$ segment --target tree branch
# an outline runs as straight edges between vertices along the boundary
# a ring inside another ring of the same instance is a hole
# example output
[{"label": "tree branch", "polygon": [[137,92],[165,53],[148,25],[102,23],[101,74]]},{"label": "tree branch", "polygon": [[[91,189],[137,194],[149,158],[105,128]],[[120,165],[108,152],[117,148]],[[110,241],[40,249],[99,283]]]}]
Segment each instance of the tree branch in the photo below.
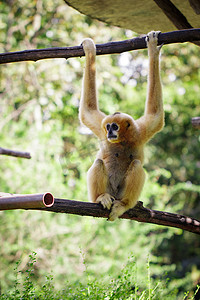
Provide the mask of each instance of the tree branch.
[{"label": "tree branch", "polygon": [[[79,57],[84,56],[83,46],[76,46],[72,47],[63,47],[40,49],[27,50],[15,52],[0,53],[0,64],[15,62],[24,61],[37,61],[42,59],[59,58],[66,58]],[[128,51],[142,49],[146,48],[145,36],[117,42],[111,42],[103,44],[96,44],[97,51],[97,55],[113,54],[120,53]],[[163,44],[180,43],[187,42],[200,41],[200,29],[189,29],[187,30],[182,30],[164,33],[160,33],[158,40],[159,45]]]},{"label": "tree branch", "polygon": [[[159,211],[153,210],[143,207],[143,203],[139,201],[137,205],[132,209],[123,214],[120,218],[134,220],[139,222],[150,223],[172,227],[179,228],[183,230],[195,233],[200,235],[200,221],[192,218],[177,214]],[[51,207],[39,208],[39,210],[43,210],[48,211],[60,213],[74,214],[84,216],[100,217],[104,218],[108,218],[109,214],[109,210],[103,209],[101,205],[93,203],[87,202],[75,201],[63,199],[54,199],[54,205]]]},{"label": "tree branch", "polygon": [[195,129],[200,129],[200,117],[195,117],[191,119],[192,125]]},{"label": "tree branch", "polygon": [[[63,199],[55,199],[51,193],[37,194],[25,195],[21,195],[4,193],[0,192],[0,210],[21,209],[26,209],[47,211],[59,213],[76,214],[76,215],[98,217],[104,218],[108,218],[110,211],[102,208],[101,204]],[[145,223],[149,223],[166,226],[172,227],[179,228],[183,230],[195,233],[200,235],[200,221],[189,217],[177,214],[160,211],[153,210],[143,207],[143,202],[139,201],[134,208],[129,210],[123,214],[120,218],[134,220]]]},{"label": "tree branch", "polygon": [[26,152],[12,150],[3,148],[0,147],[0,155],[6,155],[10,156],[19,157],[23,158],[30,159],[31,157],[30,153]]}]

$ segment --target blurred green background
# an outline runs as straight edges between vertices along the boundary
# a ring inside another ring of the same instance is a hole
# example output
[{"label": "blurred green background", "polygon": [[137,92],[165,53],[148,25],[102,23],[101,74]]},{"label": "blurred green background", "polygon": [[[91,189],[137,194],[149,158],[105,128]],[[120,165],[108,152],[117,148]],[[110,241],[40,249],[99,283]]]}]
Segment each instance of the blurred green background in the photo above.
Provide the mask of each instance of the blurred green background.
[{"label": "blurred green background", "polygon": [[[23,271],[29,259],[29,254],[34,250],[37,254],[34,276],[38,286],[42,284],[45,274],[53,273],[55,289],[59,290],[65,287],[67,281],[73,284],[86,281],[85,270],[91,279],[107,282],[110,276],[116,278],[132,254],[137,262],[137,280],[141,288],[146,284],[146,264],[149,257],[152,281],[167,283],[164,293],[168,295],[172,291],[177,291],[176,299],[183,299],[185,291],[192,292],[200,281],[200,240],[198,235],[177,229],[123,220],[110,223],[105,220],[45,212],[15,210],[0,212],[0,283],[2,292],[12,290],[15,278],[14,271],[16,261],[20,260],[19,268]],[[85,58],[52,59],[35,62],[24,62],[1,65],[0,72],[0,147],[31,152],[32,160],[19,159],[4,156],[0,156],[0,191],[14,193],[39,193],[49,191],[56,197],[87,201],[86,173],[93,161],[98,148],[98,140],[81,126],[78,119],[78,111]],[[145,168],[147,172],[147,179],[141,198],[145,206],[154,209],[183,214],[200,219],[200,162],[199,131],[192,129],[190,118],[200,115],[199,97],[200,93],[200,66],[199,47],[188,43],[163,46],[161,67],[166,125],[163,131],[157,135],[146,147],[146,155]],[[136,36],[132,31],[110,26],[82,15],[68,6],[61,0],[40,0],[36,1],[20,0],[9,0],[0,3],[0,52],[15,51],[29,49],[79,45],[85,37],[92,37],[97,44],[126,39]],[[142,116],[146,96],[148,59],[146,49],[122,54],[97,57],[97,80],[100,108],[106,113],[112,113],[119,110],[128,113],[135,118]]]}]

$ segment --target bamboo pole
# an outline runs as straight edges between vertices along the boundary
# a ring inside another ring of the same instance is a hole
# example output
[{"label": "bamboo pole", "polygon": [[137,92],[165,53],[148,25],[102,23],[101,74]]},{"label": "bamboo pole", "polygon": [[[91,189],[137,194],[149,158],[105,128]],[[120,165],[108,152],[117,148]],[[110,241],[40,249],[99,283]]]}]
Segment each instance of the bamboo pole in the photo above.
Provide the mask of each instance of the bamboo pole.
[{"label": "bamboo pole", "polygon": [[0,197],[0,210],[22,209],[33,209],[40,208],[44,207],[49,208],[54,205],[54,198],[52,194],[50,193],[39,194],[23,195],[14,195],[2,193],[2,197]]}]

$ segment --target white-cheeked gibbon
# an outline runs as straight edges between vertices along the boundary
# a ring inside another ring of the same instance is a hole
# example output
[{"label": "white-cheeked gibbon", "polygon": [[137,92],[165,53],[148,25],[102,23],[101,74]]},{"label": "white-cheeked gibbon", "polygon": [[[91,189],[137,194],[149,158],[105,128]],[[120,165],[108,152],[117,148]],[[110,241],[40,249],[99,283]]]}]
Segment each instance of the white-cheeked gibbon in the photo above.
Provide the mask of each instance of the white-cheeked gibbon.
[{"label": "white-cheeked gibbon", "polygon": [[145,173],[143,168],[144,156],[144,145],[158,132],[163,128],[164,122],[164,115],[162,97],[162,90],[160,77],[159,56],[161,46],[157,47],[158,33],[153,31],[147,35],[146,40],[148,51],[149,60],[148,83],[148,88],[144,114],[141,118],[135,120],[127,114],[119,112],[107,116],[99,110],[96,89],[96,69],[95,65],[96,53],[96,48],[93,40],[88,38],[83,40],[82,44],[86,58],[86,65],[83,80],[83,85],[80,106],[79,115],[81,122],[87,126],[100,139],[100,150],[95,161],[89,170],[87,178],[89,198],[92,202],[101,203],[104,208],[111,209],[108,220],[112,221],[123,214],[127,210],[135,206],[142,190],[145,179]]}]

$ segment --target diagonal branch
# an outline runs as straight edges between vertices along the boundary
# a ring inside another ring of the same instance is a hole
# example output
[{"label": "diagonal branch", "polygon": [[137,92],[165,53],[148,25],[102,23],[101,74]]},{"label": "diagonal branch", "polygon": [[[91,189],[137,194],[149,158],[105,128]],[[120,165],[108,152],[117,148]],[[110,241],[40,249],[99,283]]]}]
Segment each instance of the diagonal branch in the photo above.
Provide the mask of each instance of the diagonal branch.
[{"label": "diagonal branch", "polygon": [[199,15],[200,13],[200,1],[198,0],[189,0],[190,5],[196,14]]},{"label": "diagonal branch", "polygon": [[[176,28],[180,30],[185,29],[189,29],[193,28],[186,18],[176,6],[169,0],[154,0],[155,3],[161,8],[163,12],[173,24]],[[200,46],[200,41],[197,41],[193,43],[199,46]]]},{"label": "diagonal branch", "polygon": [[[200,221],[189,217],[177,214],[160,211],[153,210],[143,207],[143,204],[140,200],[137,205],[132,209],[123,214],[120,218],[134,220],[140,222],[149,223],[166,226],[172,227],[179,228],[183,230],[195,233],[200,235]],[[54,199],[54,205],[51,207],[39,208],[42,210],[60,213],[74,214],[84,216],[100,217],[104,218],[108,218],[109,214],[109,210],[102,209],[102,205],[88,202],[75,201],[63,199]]]},{"label": "diagonal branch", "polygon": [[[40,49],[27,50],[15,52],[0,53],[0,64],[15,62],[24,61],[37,61],[42,59],[59,58],[64,58],[66,59],[74,57],[79,57],[84,56],[84,52],[82,46],[76,46],[72,47],[63,47]],[[117,42],[111,42],[103,44],[96,44],[97,51],[97,55],[113,54],[120,53],[128,51],[142,49],[146,48],[145,36]],[[189,29],[185,30],[182,30],[164,33],[160,33],[158,39],[158,45],[164,44],[179,43],[196,41],[200,41],[200,29]]]},{"label": "diagonal branch", "polygon": [[164,13],[168,18],[175,26],[178,29],[187,29],[192,28],[191,24],[188,22],[186,18],[176,6],[169,0],[154,0],[155,3],[161,8]]}]

